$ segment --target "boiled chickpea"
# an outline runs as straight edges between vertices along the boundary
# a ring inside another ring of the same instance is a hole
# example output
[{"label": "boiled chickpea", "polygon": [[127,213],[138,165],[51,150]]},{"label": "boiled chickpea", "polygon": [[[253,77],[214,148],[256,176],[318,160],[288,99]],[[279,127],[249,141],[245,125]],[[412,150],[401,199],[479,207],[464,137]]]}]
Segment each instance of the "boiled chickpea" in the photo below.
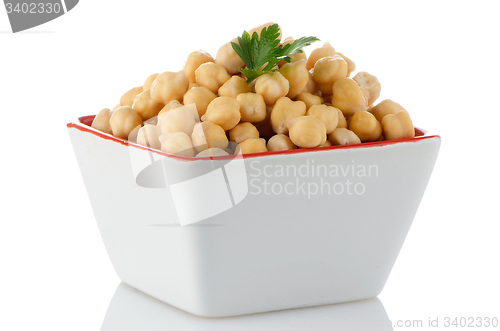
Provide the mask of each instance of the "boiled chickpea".
[{"label": "boiled chickpea", "polygon": [[156,73],[149,76],[148,76],[143,85],[143,91],[149,90],[150,89],[152,84],[159,74],[157,73]]},{"label": "boiled chickpea", "polygon": [[196,120],[193,114],[192,110],[185,106],[177,108],[171,109],[162,117],[160,125],[161,131],[163,133],[168,133],[183,132],[189,135],[191,134],[196,123]]},{"label": "boiled chickpea", "polygon": [[336,55],[329,57],[324,57],[318,60],[315,65],[312,75],[314,80],[316,83],[319,90],[324,94],[332,94],[332,86],[338,79],[347,77],[347,64],[345,60],[341,57]]},{"label": "boiled chickpea", "polygon": [[268,151],[281,151],[288,150],[297,149],[297,145],[293,144],[289,137],[283,134],[276,134],[269,139],[267,143],[267,147]]},{"label": "boiled chickpea", "polygon": [[206,113],[201,117],[202,121],[210,121],[222,127],[226,131],[227,131],[235,127],[240,121],[241,117],[240,110],[240,106],[237,100],[229,97],[218,97],[211,101],[207,108]]},{"label": "boiled chickpea", "polygon": [[370,109],[369,112],[370,112],[376,117],[379,122],[381,122],[383,118],[387,115],[391,114],[395,114],[402,110],[405,110],[401,105],[389,99],[387,99],[382,101],[375,106]]},{"label": "boiled chickpea", "polygon": [[333,91],[332,105],[335,107],[340,109],[346,117],[352,116],[357,112],[362,111],[366,111],[368,108],[368,101],[365,96],[361,88],[355,80],[345,77],[337,80],[333,85],[332,91]]},{"label": "boiled chickpea", "polygon": [[368,104],[371,105],[377,100],[380,95],[381,89],[381,85],[376,77],[366,72],[358,72],[353,78],[360,86],[368,91]]},{"label": "boiled chickpea", "polygon": [[263,138],[267,140],[272,137],[275,133],[273,130],[270,119],[273,106],[267,106],[266,109],[266,115],[265,119],[259,122],[253,123],[255,125],[259,132],[261,138]]},{"label": "boiled chickpea", "polygon": [[252,138],[259,138],[259,132],[256,127],[252,124],[248,122],[241,122],[229,131],[230,141],[237,143],[237,144],[247,139]]},{"label": "boiled chickpea", "polygon": [[306,105],[306,109],[308,109],[312,106],[314,105],[318,105],[322,104],[322,102],[321,97],[312,94],[308,92],[301,92],[296,98],[297,101],[301,101],[305,103]]},{"label": "boiled chickpea", "polygon": [[348,126],[347,121],[344,115],[340,109],[336,108],[338,110],[339,120],[337,127],[338,128],[347,128]]},{"label": "boiled chickpea", "polygon": [[303,91],[307,84],[309,79],[309,73],[306,67],[306,61],[305,59],[298,61],[284,64],[279,71],[283,77],[287,79],[289,83],[289,90],[286,96],[292,99],[299,95]]},{"label": "boiled chickpea", "polygon": [[328,147],[332,146],[331,142],[328,140],[327,140],[322,144],[317,147]]},{"label": "boiled chickpea", "polygon": [[273,130],[276,133],[280,133],[284,134],[288,133],[289,129],[288,122],[292,119],[299,116],[304,116],[306,113],[306,106],[304,102],[300,101],[293,101],[286,97],[280,97],[276,102],[272,110],[270,119]]},{"label": "boiled chickpea", "polygon": [[211,101],[215,99],[216,95],[206,87],[201,86],[199,87],[194,87],[189,90],[184,94],[183,101],[184,105],[195,104],[199,119],[206,113],[207,108]]},{"label": "boiled chickpea", "polygon": [[196,151],[200,152],[206,149],[210,148],[215,147],[223,149],[228,146],[228,139],[226,133],[222,127],[209,121],[205,121],[199,123],[194,126],[193,131],[191,135],[192,141]]},{"label": "boiled chickpea", "polygon": [[317,118],[325,124],[326,128],[326,133],[329,134],[334,131],[337,127],[339,119],[338,109],[331,106],[323,105],[312,105],[307,112],[307,116],[311,116]]},{"label": "boiled chickpea", "polygon": [[165,72],[158,75],[154,81],[151,86],[150,93],[152,99],[159,103],[168,104],[170,101],[175,100],[182,101],[183,96],[186,92],[190,83],[182,70],[178,72]]},{"label": "boiled chickpea", "polygon": [[96,115],[91,125],[91,127],[102,132],[109,133],[107,134],[112,134],[112,130],[110,124],[110,119],[112,115],[112,111],[108,108],[104,108]]},{"label": "boiled chickpea", "polygon": [[311,148],[316,147],[324,143],[326,139],[326,127],[324,123],[316,118],[311,116],[300,116],[294,118],[290,120],[288,124],[289,128],[289,136],[291,140],[296,146],[306,148]]},{"label": "boiled chickpea", "polygon": [[150,94],[150,90],[145,90],[136,96],[134,100],[132,105],[132,109],[138,113],[142,117],[143,121],[145,121],[158,115],[160,111],[164,106],[164,104],[156,102],[151,98]]},{"label": "boiled chickpea", "polygon": [[137,143],[144,146],[151,147],[157,149],[161,149],[161,144],[159,138],[162,134],[161,130],[158,126],[146,124],[139,129],[137,137]]},{"label": "boiled chickpea", "polygon": [[349,130],[353,131],[360,139],[363,142],[370,142],[378,140],[382,134],[382,130],[381,125],[377,120],[371,113],[365,111],[354,113],[354,115],[351,118],[349,124]]},{"label": "boiled chickpea", "polygon": [[337,51],[337,55],[341,56],[346,62],[347,64],[348,69],[347,72],[347,77],[349,77],[351,73],[355,71],[356,67],[355,63],[344,55],[342,53],[338,52]]},{"label": "boiled chickpea", "polygon": [[413,138],[415,135],[415,130],[411,119],[409,115],[404,109],[394,114],[389,114],[383,117],[382,121],[382,125],[383,135],[385,139],[389,140],[409,138]]},{"label": "boiled chickpea", "polygon": [[266,117],[266,105],[264,99],[260,94],[253,93],[242,93],[237,96],[236,99],[240,105],[241,121],[253,123],[263,121]]},{"label": "boiled chickpea", "polygon": [[117,109],[113,111],[110,120],[110,125],[113,135],[120,138],[129,140],[134,141],[137,134],[137,132],[142,125],[142,119],[140,115],[135,112],[132,108],[124,106]]},{"label": "boiled chickpea", "polygon": [[251,92],[251,88],[247,82],[242,78],[238,76],[233,76],[228,80],[220,87],[218,91],[218,95],[227,97],[236,98],[239,94],[243,93],[247,93]]},{"label": "boiled chickpea", "polygon": [[266,142],[265,139],[261,138],[249,138],[239,144],[240,152],[242,154],[247,154],[258,153],[267,152]]},{"label": "boiled chickpea", "polygon": [[231,155],[224,150],[219,148],[209,148],[205,150],[200,152],[195,156],[198,157],[207,157],[224,156]]},{"label": "boiled chickpea", "polygon": [[308,77],[309,77],[308,81],[302,93],[311,93],[309,94],[320,96],[321,94],[321,93],[316,83],[313,78],[312,71],[314,70],[310,70],[308,73]]},{"label": "boiled chickpea", "polygon": [[328,135],[328,139],[332,145],[346,145],[359,144],[362,142],[361,141],[357,135],[353,132],[345,128],[337,128],[335,131]]},{"label": "boiled chickpea", "polygon": [[122,106],[131,107],[136,96],[142,92],[143,92],[143,87],[141,86],[139,87],[135,87],[131,89],[124,94],[122,96],[120,99],[120,105]]},{"label": "boiled chickpea", "polygon": [[196,83],[207,88],[214,93],[217,93],[219,88],[228,80],[231,78],[226,69],[220,65],[211,62],[207,62],[199,66],[197,70],[195,71]]},{"label": "boiled chickpea", "polygon": [[[289,54],[290,60],[289,64],[290,63],[292,63],[297,62],[301,60],[306,60],[307,62],[307,57],[305,53],[304,53],[302,49],[299,49],[303,52],[290,55]],[[290,44],[294,42],[295,41],[293,37],[287,37],[282,41],[282,45]],[[284,61],[285,60],[280,60],[277,65],[280,68],[288,62]]]},{"label": "boiled chickpea", "polygon": [[[216,55],[215,63],[222,66],[226,69],[229,74],[233,75],[238,73],[240,69],[246,66],[244,62],[234,50],[230,41],[220,47],[217,52]],[[231,41],[238,43],[236,38]]]},{"label": "boiled chickpea", "polygon": [[337,53],[330,43],[326,42],[325,42],[323,46],[312,51],[308,58],[306,66],[307,70],[311,70],[315,65],[318,60],[325,57],[331,57],[337,55]]},{"label": "boiled chickpea", "polygon": [[195,72],[201,64],[209,62],[214,62],[213,57],[205,51],[199,50],[189,54],[184,67],[184,72],[190,83],[196,83]]},{"label": "boiled chickpea", "polygon": [[195,151],[192,142],[190,138],[186,133],[182,132],[177,132],[173,133],[168,133],[162,134],[159,138],[161,145],[161,150],[167,153],[188,157],[195,157]]},{"label": "boiled chickpea", "polygon": [[279,72],[268,72],[258,77],[255,82],[255,92],[263,96],[264,100],[267,105],[274,105],[279,98],[287,95],[289,91],[289,83],[287,79],[282,76]]}]

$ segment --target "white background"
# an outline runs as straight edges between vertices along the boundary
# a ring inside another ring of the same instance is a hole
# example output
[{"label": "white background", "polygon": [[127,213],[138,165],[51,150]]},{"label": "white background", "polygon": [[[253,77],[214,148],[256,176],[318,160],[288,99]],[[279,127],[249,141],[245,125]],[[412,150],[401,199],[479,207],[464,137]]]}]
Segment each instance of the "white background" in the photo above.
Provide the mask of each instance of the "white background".
[{"label": "white background", "polygon": [[[380,299],[390,320],[460,317],[500,317],[499,255],[500,243],[498,138],[500,130],[500,66],[498,1],[326,1],[322,2],[226,1],[219,2],[83,0],[69,13],[53,21],[22,33],[12,34],[4,8],[0,6],[0,109],[1,137],[0,310],[0,330],[99,330],[113,295],[120,281],[114,273],[98,231],[67,133],[66,123],[82,115],[96,114],[103,107],[114,107],[123,93],[132,87],[141,85],[149,74],[170,70],[180,70],[187,55],[194,50],[203,49],[215,56],[218,47],[247,29],[269,21],[279,22],[285,36],[316,36],[332,45],[355,62],[358,70],[368,71],[378,77],[382,85],[381,99],[389,98],[403,105],[410,113],[415,125],[442,136],[442,146],[435,169],[409,234]],[[306,50],[306,54],[322,44],[318,43]]]}]

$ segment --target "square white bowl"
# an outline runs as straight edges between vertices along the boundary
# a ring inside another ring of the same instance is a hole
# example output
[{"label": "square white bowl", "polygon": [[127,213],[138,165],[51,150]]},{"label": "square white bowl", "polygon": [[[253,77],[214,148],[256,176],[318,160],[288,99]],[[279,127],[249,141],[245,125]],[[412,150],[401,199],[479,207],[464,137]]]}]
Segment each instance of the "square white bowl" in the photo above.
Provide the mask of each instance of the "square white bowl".
[{"label": "square white bowl", "polygon": [[440,136],[424,134],[418,129],[416,138],[353,145],[257,154],[209,159],[185,158],[171,155],[119,139],[91,128],[92,116],[87,116],[67,125],[69,132],[98,226],[111,261],[120,279],[125,283],[162,301],[199,316],[222,317],[374,298],[382,291],[412,222],[432,172],[440,148]]}]

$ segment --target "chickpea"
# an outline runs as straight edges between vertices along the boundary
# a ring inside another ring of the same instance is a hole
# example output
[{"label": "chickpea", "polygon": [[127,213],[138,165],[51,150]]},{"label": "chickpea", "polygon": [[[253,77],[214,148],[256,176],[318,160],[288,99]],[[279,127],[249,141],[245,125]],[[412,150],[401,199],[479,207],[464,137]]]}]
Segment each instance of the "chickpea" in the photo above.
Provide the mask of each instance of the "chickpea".
[{"label": "chickpea", "polygon": [[134,140],[138,130],[142,125],[142,119],[140,115],[135,112],[132,108],[124,106],[117,109],[113,111],[110,120],[110,126],[112,130],[114,136],[124,139]]},{"label": "chickpea", "polygon": [[347,64],[345,60],[341,57],[336,55],[329,57],[324,57],[318,60],[315,65],[312,75],[316,83],[318,88],[322,94],[332,94],[332,87],[335,81],[341,78],[347,77]]},{"label": "chickpea", "polygon": [[236,99],[240,105],[241,121],[253,123],[263,121],[266,117],[266,105],[263,97],[259,94],[248,92],[250,93],[242,93],[237,96]]},{"label": "chickpea", "polygon": [[306,66],[307,70],[311,70],[315,65],[318,60],[325,57],[331,57],[337,55],[337,53],[330,43],[326,42],[325,42],[322,47],[316,49],[312,51],[308,58]]},{"label": "chickpea", "polygon": [[358,112],[353,115],[349,123],[349,130],[353,131],[360,139],[363,142],[370,142],[378,140],[382,134],[382,130],[381,125],[373,115],[368,112],[364,111],[362,112]]},{"label": "chickpea", "polygon": [[112,134],[112,130],[110,124],[110,119],[112,115],[112,111],[108,108],[104,108],[96,115],[91,125],[91,127],[102,132],[109,133],[107,134]]},{"label": "chickpea", "polygon": [[[225,68],[229,74],[233,75],[238,73],[239,69],[243,68],[245,64],[241,58],[237,54],[232,47],[231,42],[228,42],[220,47],[216,55],[215,63],[219,64]],[[249,35],[252,36],[253,32],[256,32],[259,36],[263,28],[275,24],[275,23],[270,22],[254,28],[248,31]],[[237,38],[233,38],[232,42],[238,43]],[[280,34],[279,38],[281,38],[281,28],[280,30]]]},{"label": "chickpea", "polygon": [[137,137],[137,143],[144,146],[150,147],[156,149],[161,149],[161,144],[159,138],[162,134],[161,130],[158,126],[146,124],[139,129]]},{"label": "chickpea", "polygon": [[195,157],[195,151],[192,142],[190,138],[186,133],[182,132],[177,132],[173,133],[165,133],[160,136],[159,139],[161,143],[161,150],[167,153],[188,157]]},{"label": "chickpea", "polygon": [[198,118],[201,118],[206,112],[207,108],[211,101],[215,99],[216,95],[206,87],[201,86],[199,87],[194,87],[189,90],[184,94],[183,101],[184,105],[195,104],[198,115]]},{"label": "chickpea", "polygon": [[279,72],[269,72],[262,75],[257,78],[255,84],[255,92],[263,96],[266,105],[274,105],[279,98],[287,95],[289,91],[289,83],[287,79],[282,76]]},{"label": "chickpea", "polygon": [[381,89],[381,85],[376,77],[366,72],[358,72],[353,78],[360,86],[368,91],[368,104],[371,105],[377,100],[380,95]]},{"label": "chickpea", "polygon": [[276,134],[269,139],[267,143],[267,147],[268,151],[281,151],[288,150],[297,149],[297,146],[293,144],[289,137],[283,134]]},{"label": "chickpea", "polygon": [[[260,38],[261,32],[264,29],[262,28],[267,28],[272,25],[277,24],[273,22],[268,22],[266,23],[261,25],[253,28],[248,31],[249,35],[252,36],[254,32],[258,32],[257,33]],[[281,41],[282,36],[281,29],[278,25],[279,30],[279,34],[278,39],[280,39]]]},{"label": "chickpea", "polygon": [[303,91],[307,84],[309,79],[309,73],[306,67],[306,60],[301,60],[296,62],[284,64],[279,71],[283,77],[287,79],[289,83],[289,90],[286,96],[292,99],[299,95]]},{"label": "chickpea", "polygon": [[160,124],[161,132],[164,133],[168,133],[183,132],[189,135],[191,134],[196,123],[195,116],[194,118],[193,113],[188,107],[182,106],[184,107],[175,108],[170,110],[163,116]]},{"label": "chickpea", "polygon": [[387,99],[382,101],[375,106],[370,109],[369,112],[371,112],[377,119],[381,124],[382,120],[386,115],[391,114],[395,114],[400,111],[405,109],[399,104],[389,99]]},{"label": "chickpea", "polygon": [[247,82],[242,78],[238,76],[233,76],[228,80],[220,87],[218,91],[218,95],[227,97],[236,98],[239,94],[251,92],[251,88]]},{"label": "chickpea", "polygon": [[347,64],[348,69],[347,72],[347,77],[349,77],[351,73],[355,71],[356,67],[355,63],[344,55],[342,53],[338,52],[337,51],[337,55],[341,56],[346,62]]},{"label": "chickpea", "polygon": [[196,83],[192,83],[190,82],[188,86],[188,91],[194,87],[200,87],[200,85]]},{"label": "chickpea", "polygon": [[227,81],[231,78],[226,69],[222,66],[211,62],[207,62],[199,66],[195,71],[196,83],[207,88],[214,93],[217,93],[220,87]]},{"label": "chickpea", "polygon": [[159,74],[152,84],[150,91],[151,98],[157,102],[165,104],[168,104],[170,101],[175,100],[181,101],[188,88],[189,82],[183,71],[182,70],[177,72],[166,72]]},{"label": "chickpea", "polygon": [[331,142],[328,140],[327,140],[322,144],[317,147],[328,147],[332,146]]},{"label": "chickpea", "polygon": [[337,127],[339,119],[338,109],[331,106],[323,105],[313,105],[307,112],[307,116],[311,116],[317,118],[325,124],[326,128],[326,134],[329,134],[334,131]]},{"label": "chickpea", "polygon": [[143,85],[143,91],[149,90],[150,89],[152,84],[159,74],[157,73],[156,73],[149,76],[148,76]]},{"label": "chickpea", "polygon": [[201,119],[204,121],[210,121],[222,127],[225,131],[230,130],[236,126],[240,121],[241,117],[240,110],[240,106],[237,100],[229,97],[218,97],[211,101],[207,108],[206,112]]},{"label": "chickpea", "polygon": [[289,136],[291,140],[296,146],[306,148],[311,148],[316,147],[324,143],[326,139],[326,127],[324,123],[316,118],[311,116],[301,116],[293,118],[289,122]]},{"label": "chickpea", "polygon": [[112,108],[113,111],[118,108],[122,107],[122,105],[121,104],[117,104],[114,108]]},{"label": "chickpea", "polygon": [[296,98],[297,101],[301,101],[305,103],[306,105],[306,109],[308,109],[312,106],[314,105],[318,105],[322,104],[322,102],[321,97],[312,94],[308,92],[301,92]]},{"label": "chickpea", "polygon": [[209,121],[205,121],[196,124],[193,129],[191,136],[196,151],[200,152],[206,149],[210,148],[215,147],[223,149],[228,146],[228,139],[224,130],[222,127]]},{"label": "chickpea", "polygon": [[[232,47],[231,42],[228,42],[220,47],[217,52],[216,55],[215,63],[221,65],[226,69],[228,73],[232,75],[237,74],[239,69],[243,68],[245,66],[244,62],[234,50]],[[237,37],[231,41],[237,43]]]},{"label": "chickpea", "polygon": [[139,94],[138,94],[134,100],[131,108],[135,111],[142,117],[143,121],[145,121],[153,117],[157,116],[160,111],[164,106],[164,104],[156,102],[151,98],[150,94],[150,90],[146,90]]},{"label": "chickpea", "polygon": [[184,67],[184,72],[190,83],[196,83],[195,72],[200,65],[204,63],[210,62],[214,62],[213,57],[205,51],[199,50],[189,54]]},{"label": "chickpea", "polygon": [[240,151],[242,154],[246,154],[259,153],[266,152],[268,151],[266,145],[266,140],[262,138],[249,138],[239,144]]},{"label": "chickpea", "polygon": [[219,148],[209,148],[205,150],[200,152],[195,156],[198,157],[211,157],[222,156],[231,155],[224,150]]},{"label": "chickpea", "polygon": [[[290,55],[289,54],[290,60],[289,64],[290,63],[292,63],[297,62],[301,60],[306,60],[307,62],[307,57],[305,53],[304,54],[303,49],[299,49],[303,52]],[[290,44],[294,42],[294,38],[292,37],[287,37],[282,41],[282,45]],[[284,61],[285,60],[280,60],[277,64],[279,68],[280,68],[288,62]]]},{"label": "chickpea", "polygon": [[183,103],[182,105],[178,100],[172,100],[172,101],[165,105],[160,111],[157,116],[157,125],[160,125],[163,117],[165,116],[168,111],[172,109],[177,108],[183,107]]},{"label": "chickpea", "polygon": [[364,94],[357,82],[349,78],[345,77],[337,80],[333,85],[332,91],[333,91],[332,105],[337,108],[338,108],[343,112],[344,116],[348,117],[353,115],[357,112],[362,111],[366,111],[368,108],[368,100],[366,99]]},{"label": "chickpea", "polygon": [[339,117],[339,121],[337,127],[338,128],[347,128],[348,126],[347,121],[344,115],[340,109],[336,108],[338,111]]},{"label": "chickpea", "polygon": [[306,104],[301,101],[293,101],[286,97],[280,97],[276,102],[272,110],[270,119],[273,130],[276,133],[280,133],[284,134],[288,133],[289,129],[289,121],[294,118],[300,116],[304,116],[306,113]]},{"label": "chickpea", "polygon": [[259,132],[256,127],[252,124],[248,122],[241,122],[229,131],[230,142],[231,141],[237,143],[237,144],[249,138],[259,138]]},{"label": "chickpea", "polygon": [[309,77],[308,81],[302,93],[308,93],[319,96],[321,95],[321,93],[315,81],[314,82],[312,71],[314,70],[310,70],[308,73],[308,77]]},{"label": "chickpea", "polygon": [[400,111],[394,114],[389,114],[383,117],[382,122],[383,137],[387,140],[401,139],[408,138],[413,138],[415,135],[415,130],[411,119],[408,113],[404,110],[400,110]]},{"label": "chickpea", "polygon": [[120,99],[120,105],[122,106],[131,107],[135,98],[139,93],[143,92],[143,87],[141,86],[139,87],[135,87],[131,89],[124,94],[122,96]]},{"label": "chickpea", "polygon": [[258,130],[261,138],[263,138],[267,140],[272,137],[275,133],[273,130],[270,119],[273,106],[267,106],[266,109],[266,115],[265,119],[259,122],[253,123]]},{"label": "chickpea", "polygon": [[346,145],[359,144],[362,142],[361,141],[357,135],[353,132],[345,128],[337,128],[335,131],[328,135],[328,139],[332,145]]}]

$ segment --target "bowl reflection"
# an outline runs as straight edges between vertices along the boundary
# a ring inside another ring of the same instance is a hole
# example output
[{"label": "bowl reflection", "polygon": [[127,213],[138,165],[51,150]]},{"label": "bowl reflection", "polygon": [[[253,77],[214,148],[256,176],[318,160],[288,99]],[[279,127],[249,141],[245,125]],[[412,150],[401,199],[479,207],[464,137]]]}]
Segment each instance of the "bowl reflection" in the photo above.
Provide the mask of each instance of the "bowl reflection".
[{"label": "bowl reflection", "polygon": [[380,300],[376,298],[346,303],[294,309],[226,318],[210,318],[198,317],[178,309],[153,298],[121,282],[111,301],[102,326],[101,331],[154,331],[158,330],[207,331],[217,331],[236,330],[240,331],[255,330],[263,331],[292,330],[367,330],[393,330],[391,323]]}]

